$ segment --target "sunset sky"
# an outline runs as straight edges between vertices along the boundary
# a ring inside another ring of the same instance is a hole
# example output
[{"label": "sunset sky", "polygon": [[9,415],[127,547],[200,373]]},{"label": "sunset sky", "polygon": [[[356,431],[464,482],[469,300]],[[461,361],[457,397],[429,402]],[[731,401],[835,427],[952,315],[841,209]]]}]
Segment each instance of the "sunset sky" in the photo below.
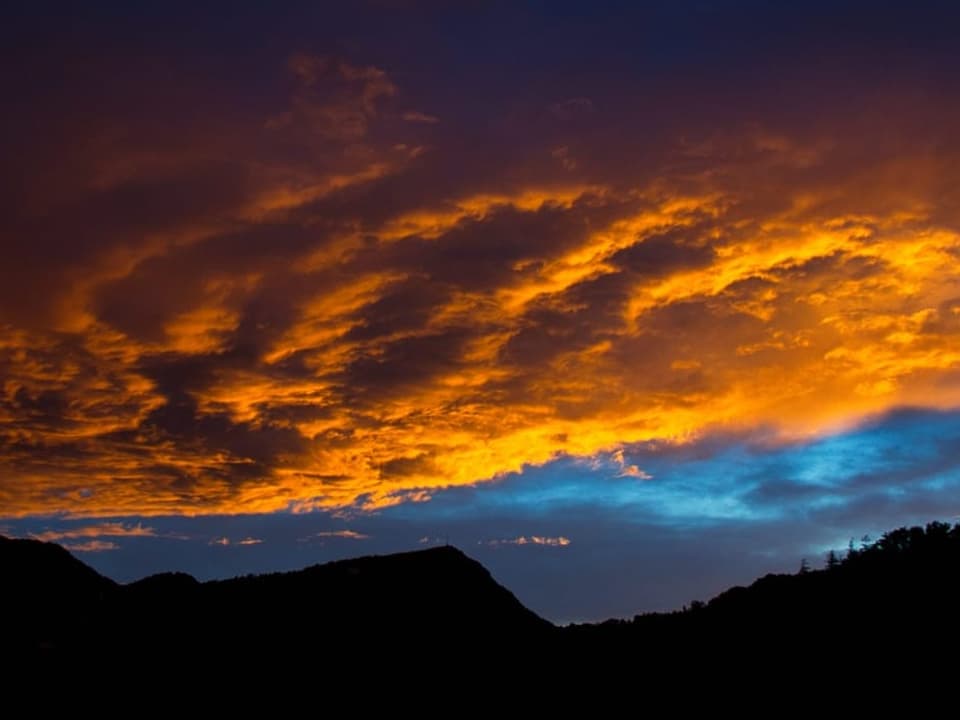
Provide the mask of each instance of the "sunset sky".
[{"label": "sunset sky", "polygon": [[868,533],[960,515],[960,12],[949,2],[376,2],[195,3],[13,2],[0,22],[0,533],[58,541],[118,581],[176,568],[206,579],[451,542],[482,562],[529,607],[555,621],[595,619],[681,605],[770,571],[790,571]]}]

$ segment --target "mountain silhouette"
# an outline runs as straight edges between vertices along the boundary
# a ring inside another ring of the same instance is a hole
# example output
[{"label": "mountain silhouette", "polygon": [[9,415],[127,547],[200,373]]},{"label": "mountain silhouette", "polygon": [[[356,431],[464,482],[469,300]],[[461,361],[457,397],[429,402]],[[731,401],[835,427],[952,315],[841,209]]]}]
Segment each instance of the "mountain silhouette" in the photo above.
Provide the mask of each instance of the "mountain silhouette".
[{"label": "mountain silhouette", "polygon": [[121,587],[77,559],[59,545],[29,540],[10,539],[0,536],[0,609],[8,629],[5,634],[7,649],[28,649],[40,650],[84,645],[87,639],[86,630],[98,622],[108,601]]},{"label": "mountain silhouette", "polygon": [[450,545],[419,551],[338,561],[290,572],[254,575],[202,583],[183,573],[160,573],[123,586],[103,577],[56,545],[32,540],[3,538],[0,544],[0,572],[7,579],[3,611],[19,619],[9,640],[15,650],[30,654],[76,656],[94,651],[123,653],[132,657],[188,649],[205,657],[228,660],[276,652],[297,653],[321,647],[325,652],[349,655],[374,650],[382,656],[413,643],[453,652],[460,648],[541,639],[557,629],[526,608],[481,565]]},{"label": "mountain silhouette", "polygon": [[758,667],[826,652],[842,658],[885,657],[895,648],[918,652],[960,639],[960,527],[935,522],[924,527],[900,528],[841,556],[832,553],[825,568],[767,576],[676,612],[643,614],[630,619],[557,628],[527,609],[481,565],[453,547],[337,561],[296,571],[202,582],[182,573],[164,573],[122,586],[100,575],[58,546],[38,541],[0,538],[0,577],[3,581],[2,611],[8,627],[2,649],[17,656],[71,663],[94,655],[138,659],[177,657],[177,667],[283,667],[304,662],[341,669],[371,666],[410,670],[427,659],[451,669],[466,658],[494,658],[500,671],[530,668],[609,668],[659,674],[676,667],[719,668],[729,666],[730,648],[737,648]]}]

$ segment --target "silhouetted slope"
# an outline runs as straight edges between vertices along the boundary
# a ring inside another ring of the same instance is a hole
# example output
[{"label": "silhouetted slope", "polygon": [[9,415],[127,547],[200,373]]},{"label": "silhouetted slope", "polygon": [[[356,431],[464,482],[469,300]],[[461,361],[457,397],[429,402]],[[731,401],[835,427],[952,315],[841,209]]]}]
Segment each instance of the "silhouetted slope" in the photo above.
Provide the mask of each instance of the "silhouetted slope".
[{"label": "silhouetted slope", "polygon": [[301,571],[246,577],[208,583],[204,587],[207,601],[242,611],[274,611],[298,615],[310,613],[313,627],[325,627],[327,632],[340,633],[344,628],[343,617],[362,617],[365,628],[388,634],[429,632],[480,635],[523,632],[551,626],[523,606],[509,591],[496,583],[484,567],[455,548],[449,546],[420,551],[339,561],[310,567]]},{"label": "silhouetted slope", "polygon": [[548,672],[669,675],[677,668],[700,675],[750,667],[753,673],[813,657],[821,664],[835,658],[887,657],[895,650],[908,650],[914,658],[960,639],[960,528],[936,522],[924,528],[899,529],[821,570],[768,576],[678,612],[640,615],[632,619],[557,629],[524,607],[479,564],[452,547],[339,561],[295,571],[203,583],[179,572],[156,575],[122,587],[102,577],[56,545],[0,538],[0,573],[6,631],[2,649],[73,662],[95,655],[144,660],[175,657],[176,668],[228,667],[235,670],[289,668],[343,672],[372,667],[413,672],[424,662],[443,664],[451,672],[462,662],[485,663],[491,657],[502,674],[534,668]]},{"label": "silhouetted slope", "polygon": [[52,595],[75,600],[97,597],[117,586],[113,581],[105,578],[76,558],[60,545],[27,539],[11,539],[0,536],[0,568],[7,590],[7,599],[33,603],[47,601]]},{"label": "silhouetted slope", "polygon": [[[295,571],[192,584],[183,576],[152,577],[124,588],[126,618],[120,644],[147,645],[167,650],[187,643],[208,653],[227,653],[233,661],[250,660],[269,654],[323,653],[343,656],[374,655],[393,657],[417,646],[453,652],[458,648],[539,637],[555,628],[524,607],[510,592],[495,582],[484,567],[451,546],[414,552],[339,561]],[[137,621],[150,616],[149,625]]]},{"label": "silhouetted slope", "polygon": [[94,632],[104,606],[118,586],[77,559],[60,545],[25,539],[10,539],[0,536],[0,606],[7,646],[45,648],[59,645],[85,643]]},{"label": "silhouetted slope", "polygon": [[124,586],[124,592],[130,595],[175,595],[187,592],[195,592],[200,583],[190,575],[182,572],[167,572],[152,575],[130,583]]},{"label": "silhouetted slope", "polygon": [[186,651],[194,658],[215,658],[233,663],[258,662],[267,654],[323,651],[330,656],[363,653],[393,656],[412,643],[438,649],[537,639],[556,629],[523,606],[510,592],[495,582],[486,569],[453,547],[339,561],[295,571],[201,583],[182,573],[164,573],[122,587],[104,578],[58,546],[33,541],[3,540],[0,570],[5,576],[5,610],[19,616],[23,630],[9,640],[15,648],[45,652],[80,653],[95,650],[125,653],[129,656]]},{"label": "silhouetted slope", "polygon": [[888,533],[870,546],[835,557],[828,568],[791,574],[771,574],[759,579],[748,587],[733,587],[706,603],[696,602],[681,612],[640,614],[631,621],[610,620],[604,623],[566,628],[570,643],[581,651],[599,648],[611,651],[642,646],[659,658],[686,656],[693,652],[701,660],[714,660],[734,646],[755,658],[780,659],[793,655],[828,650],[852,658],[871,653],[885,654],[893,648],[933,649],[939,644],[960,640],[960,527],[933,522],[925,528],[902,528]]}]

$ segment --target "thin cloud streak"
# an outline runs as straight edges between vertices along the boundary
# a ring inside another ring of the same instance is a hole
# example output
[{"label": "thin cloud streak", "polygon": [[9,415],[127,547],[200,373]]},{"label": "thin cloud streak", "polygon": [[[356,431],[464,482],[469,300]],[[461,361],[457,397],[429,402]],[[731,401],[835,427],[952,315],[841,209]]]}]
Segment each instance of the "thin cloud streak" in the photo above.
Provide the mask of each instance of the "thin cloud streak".
[{"label": "thin cloud streak", "polygon": [[326,538],[338,538],[354,540],[365,540],[370,538],[369,535],[351,530],[336,530],[334,531],[322,531],[314,534],[313,537]]},{"label": "thin cloud streak", "polygon": [[39,532],[30,533],[31,538],[45,542],[57,542],[64,540],[83,538],[118,537],[156,537],[158,532],[153,528],[144,526],[140,523],[126,525],[120,522],[106,522],[97,524],[57,530],[46,530]]},{"label": "thin cloud streak", "polygon": [[515,546],[527,546],[525,545],[552,547],[566,547],[572,543],[567,537],[561,536],[553,537],[533,535],[527,536],[521,535],[514,538],[504,539],[494,539],[480,542],[479,544],[485,544],[492,547],[498,547],[514,545]]},{"label": "thin cloud streak", "polygon": [[72,552],[87,553],[93,553],[117,550],[121,547],[119,544],[113,541],[95,540],[89,540],[81,542],[77,542],[63,543],[63,547]]}]

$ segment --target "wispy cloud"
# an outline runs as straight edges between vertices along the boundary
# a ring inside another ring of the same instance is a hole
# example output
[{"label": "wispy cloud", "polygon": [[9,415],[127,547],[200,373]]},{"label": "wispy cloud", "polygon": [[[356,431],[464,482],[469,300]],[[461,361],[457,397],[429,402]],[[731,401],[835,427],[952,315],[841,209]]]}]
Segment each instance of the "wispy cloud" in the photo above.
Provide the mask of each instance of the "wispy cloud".
[{"label": "wispy cloud", "polygon": [[219,536],[211,539],[207,544],[225,547],[230,546],[249,546],[261,544],[264,540],[250,536],[243,537],[239,540],[232,540],[226,536]]},{"label": "wispy cloud", "polygon": [[327,531],[322,531],[314,534],[313,537],[326,538],[339,538],[357,540],[362,540],[369,539],[370,535],[347,529],[343,530]]},{"label": "wispy cloud", "polygon": [[[127,525],[119,522],[107,522],[91,525],[61,529],[51,529],[29,534],[34,539],[46,542],[56,542],[62,540],[81,538],[120,537],[156,537],[157,533],[154,528],[144,526],[140,523]],[[64,546],[75,550],[80,546],[76,544],[72,546]],[[114,549],[102,547],[100,549]]]},{"label": "wispy cloud", "polygon": [[76,543],[64,543],[63,547],[73,552],[91,553],[115,550],[119,549],[120,545],[112,541],[94,540],[90,540]]},{"label": "wispy cloud", "polygon": [[624,457],[624,452],[621,448],[611,454],[612,461],[619,467],[619,471],[616,477],[628,477],[640,480],[647,480],[654,479],[652,475],[642,470],[635,464],[631,464],[626,461]]},{"label": "wispy cloud", "polygon": [[561,536],[552,537],[546,536],[530,535],[532,536],[519,536],[514,538],[504,539],[493,539],[485,541],[479,541],[479,543],[493,547],[508,546],[523,546],[527,545],[557,547],[563,547],[568,546],[572,543],[567,537]]}]

